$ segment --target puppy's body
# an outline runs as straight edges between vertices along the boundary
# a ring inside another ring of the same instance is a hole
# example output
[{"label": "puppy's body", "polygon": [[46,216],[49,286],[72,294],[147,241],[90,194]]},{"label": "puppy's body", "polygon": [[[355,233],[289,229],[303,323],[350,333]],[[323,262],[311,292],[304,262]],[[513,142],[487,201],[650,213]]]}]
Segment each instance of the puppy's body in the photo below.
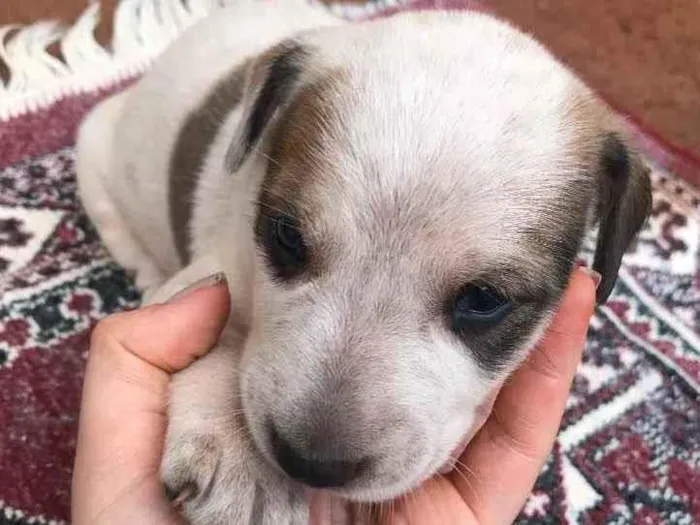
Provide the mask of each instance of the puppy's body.
[{"label": "puppy's body", "polygon": [[[194,181],[192,196],[205,187],[212,188],[216,197],[202,196],[206,206],[197,207],[190,228],[194,230],[192,252],[211,255],[212,250],[234,248],[233,242],[222,246],[212,239],[213,224],[226,229],[219,221],[231,218],[226,203],[221,203],[221,197],[245,200],[239,191],[225,191],[220,185],[248,183],[243,177],[224,177],[222,160],[240,119],[240,101],[245,62],[286,38],[306,29],[340,22],[325,11],[309,7],[305,3],[292,1],[273,6],[266,2],[246,2],[220,11],[199,23],[184,34],[160,57],[141,81],[97,107],[83,125],[80,136],[79,158],[80,190],[85,207],[100,228],[112,231],[113,221],[121,223],[113,237],[125,236],[113,243],[109,235],[105,240],[108,247],[126,268],[137,271],[140,287],[148,290],[160,285],[184,265],[176,247],[169,201],[174,148],[179,146],[201,161],[195,172],[181,175]],[[207,123],[191,134],[189,143],[178,144],[186,124],[199,110],[208,113]],[[207,99],[215,90],[218,83],[237,73],[241,80],[232,79],[218,95],[222,102],[218,106]],[[118,215],[103,219],[106,207]],[[134,251],[137,245],[139,253],[132,259],[124,253]]]},{"label": "puppy's body", "polygon": [[318,9],[297,4],[273,7],[264,4],[224,9],[183,36],[137,85],[103,103],[85,121],[79,139],[78,176],[84,205],[116,259],[136,272],[138,285],[158,299],[215,270],[226,272],[233,304],[230,326],[218,348],[175,379],[163,476],[173,489],[195,486],[198,494],[186,506],[195,523],[304,523],[307,514],[300,483],[326,487],[351,500],[378,501],[404,493],[440,469],[473,422],[475,409],[519,362],[542,332],[562,292],[586,228],[601,221],[595,266],[604,276],[600,300],[609,294],[623,252],[650,209],[648,181],[644,168],[624,144],[609,113],[581,83],[534,41],[503,23],[474,13],[415,13],[357,25],[344,24]]}]

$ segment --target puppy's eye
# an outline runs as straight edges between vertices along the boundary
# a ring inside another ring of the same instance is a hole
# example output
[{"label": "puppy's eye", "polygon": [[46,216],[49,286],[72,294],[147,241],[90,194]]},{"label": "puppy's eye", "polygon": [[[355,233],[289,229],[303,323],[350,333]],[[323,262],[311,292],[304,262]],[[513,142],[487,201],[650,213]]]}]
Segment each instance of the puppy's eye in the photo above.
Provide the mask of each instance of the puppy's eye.
[{"label": "puppy's eye", "polygon": [[282,218],[275,221],[276,228],[275,231],[277,243],[291,256],[296,260],[302,260],[304,255],[304,245],[300,232],[286,219]]},{"label": "puppy's eye", "polygon": [[272,217],[265,220],[265,243],[271,265],[281,278],[290,278],[302,270],[306,262],[306,247],[302,235],[292,221],[285,217]]},{"label": "puppy's eye", "polygon": [[512,303],[501,295],[491,287],[483,285],[469,284],[458,294],[454,301],[452,313],[452,323],[454,329],[460,331],[470,328],[483,327],[498,324],[512,308]]}]

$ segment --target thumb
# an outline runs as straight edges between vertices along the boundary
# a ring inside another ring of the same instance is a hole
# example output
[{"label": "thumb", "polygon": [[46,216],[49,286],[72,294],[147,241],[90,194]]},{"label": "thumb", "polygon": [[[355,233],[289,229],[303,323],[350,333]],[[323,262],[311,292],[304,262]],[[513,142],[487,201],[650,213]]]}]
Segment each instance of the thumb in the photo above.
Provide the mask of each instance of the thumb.
[{"label": "thumb", "polygon": [[91,348],[118,348],[132,354],[151,365],[169,374],[181,370],[214,346],[218,340],[229,315],[230,299],[223,274],[216,274],[195,283],[172,298],[166,303],[147,306],[137,310],[111,315],[98,324],[92,334]]},{"label": "thumb", "polygon": [[181,370],[215,345],[228,318],[230,298],[223,278],[216,276],[195,284],[165,303],[111,316],[99,323],[93,332],[84,383],[76,456],[73,475],[73,519],[75,523],[115,522],[108,519],[109,509],[149,508],[164,519],[153,519],[148,523],[172,523],[157,475],[166,425],[167,390],[171,373]]}]

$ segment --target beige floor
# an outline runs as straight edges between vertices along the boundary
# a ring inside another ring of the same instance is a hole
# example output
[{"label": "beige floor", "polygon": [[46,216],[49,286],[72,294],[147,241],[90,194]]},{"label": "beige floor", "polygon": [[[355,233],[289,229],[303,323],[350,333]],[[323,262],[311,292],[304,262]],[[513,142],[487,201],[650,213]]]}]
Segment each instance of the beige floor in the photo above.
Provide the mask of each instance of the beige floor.
[{"label": "beige floor", "polygon": [[615,103],[645,121],[665,138],[700,155],[700,2],[696,0],[487,0],[499,12],[519,25],[528,29],[573,67],[593,87]]}]

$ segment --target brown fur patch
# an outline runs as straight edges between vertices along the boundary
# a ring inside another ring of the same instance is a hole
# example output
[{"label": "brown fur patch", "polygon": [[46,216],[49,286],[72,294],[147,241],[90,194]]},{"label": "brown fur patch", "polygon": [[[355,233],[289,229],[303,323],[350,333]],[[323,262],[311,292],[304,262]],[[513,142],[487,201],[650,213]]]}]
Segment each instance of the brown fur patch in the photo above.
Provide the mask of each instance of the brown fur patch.
[{"label": "brown fur patch", "polygon": [[[302,232],[311,227],[311,218],[315,216],[313,205],[309,200],[305,199],[306,193],[304,189],[311,181],[320,179],[324,167],[319,163],[323,155],[323,139],[329,131],[328,123],[339,116],[330,102],[337,87],[346,81],[342,72],[332,71],[317,80],[301,86],[271,132],[268,151],[269,159],[268,169],[262,184],[259,200],[260,204],[257,221],[257,232],[261,232],[261,222],[271,216],[285,216],[293,218]],[[310,260],[309,271],[314,274],[323,271],[323,253],[332,246],[314,246],[314,252]]]},{"label": "brown fur patch", "polygon": [[246,74],[249,62],[245,62],[237,67],[219,82],[196,109],[189,114],[176,140],[170,164],[169,208],[171,225],[174,235],[176,248],[183,264],[190,261],[190,225],[193,207],[193,195],[196,188],[202,163],[227,115],[240,103],[243,97]]},{"label": "brown fur patch", "polygon": [[236,172],[264,134],[270,121],[280,108],[285,106],[295,93],[301,77],[308,50],[295,40],[287,40],[275,46],[263,54],[252,63],[247,90],[250,100],[246,104],[246,112],[243,116],[239,136],[233,140],[227,155],[227,164],[231,172]]}]

